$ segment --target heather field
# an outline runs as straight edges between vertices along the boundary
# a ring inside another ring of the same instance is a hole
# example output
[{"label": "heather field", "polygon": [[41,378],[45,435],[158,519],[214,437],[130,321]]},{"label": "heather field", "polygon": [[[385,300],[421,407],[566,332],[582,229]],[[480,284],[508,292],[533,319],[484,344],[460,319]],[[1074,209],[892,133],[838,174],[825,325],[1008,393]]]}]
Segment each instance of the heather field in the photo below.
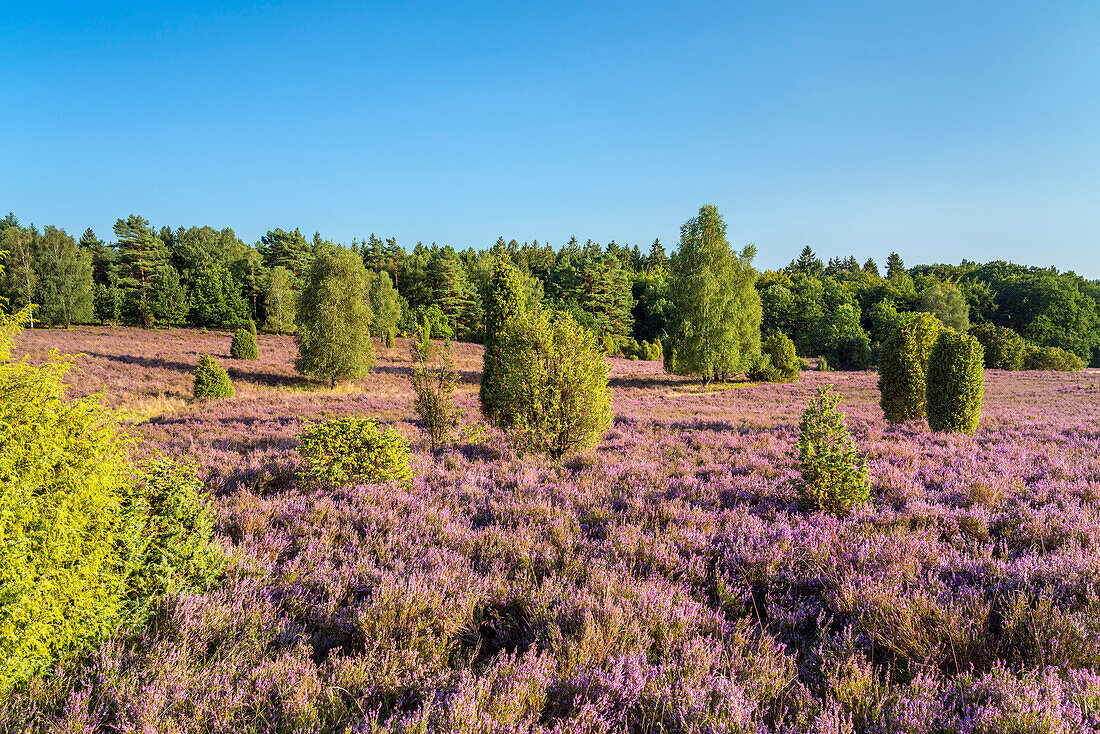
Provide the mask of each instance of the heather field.
[{"label": "heather field", "polygon": [[[1066,732],[1100,730],[1100,372],[987,372],[983,424],[973,437],[930,433],[922,424],[886,426],[880,413],[875,373],[804,372],[796,385],[735,384],[719,391],[664,374],[659,363],[612,360],[614,423],[597,450],[559,462],[518,454],[477,416],[480,346],[458,345],[459,401],[466,414],[461,439],[433,457],[413,416],[406,344],[378,348],[378,364],[367,381],[333,390],[295,375],[293,339],[260,334],[258,362],[231,360],[229,333],[86,328],[24,332],[15,350],[40,360],[53,349],[74,354],[73,394],[100,393],[132,423],[143,455],[163,454],[195,463],[213,496],[219,547],[228,560],[223,583],[206,594],[177,599],[141,638],[114,639],[87,660],[66,665],[0,704],[4,731],[131,732]],[[296,436],[305,422],[343,416],[371,417],[396,427],[413,445],[413,483],[310,491],[297,484]],[[799,510],[795,445],[799,416],[817,386],[836,385],[854,437],[869,461],[872,502],[845,519]],[[227,367],[238,391],[233,399],[195,404],[190,398],[193,368],[205,352]]]}]

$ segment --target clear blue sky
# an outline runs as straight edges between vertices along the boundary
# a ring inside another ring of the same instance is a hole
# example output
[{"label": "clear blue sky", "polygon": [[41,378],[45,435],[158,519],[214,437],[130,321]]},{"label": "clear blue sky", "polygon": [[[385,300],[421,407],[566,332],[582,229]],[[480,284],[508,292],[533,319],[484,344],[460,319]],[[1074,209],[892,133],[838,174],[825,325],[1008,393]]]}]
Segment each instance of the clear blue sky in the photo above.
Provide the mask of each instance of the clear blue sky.
[{"label": "clear blue sky", "polygon": [[498,235],[561,244],[570,236],[646,246],[656,237],[674,245],[680,225],[705,201],[719,205],[735,246],[756,242],[761,267],[783,266],[808,243],[820,254],[884,258],[895,249],[908,264],[1004,258],[1100,276],[1100,2],[945,2],[479,3],[60,3],[0,2],[0,209],[14,211],[23,223],[57,224],[78,235],[89,225],[108,239],[114,219],[136,211],[156,224],[229,226],[250,243],[270,227],[299,228],[345,242],[371,233],[462,247],[490,245]]}]

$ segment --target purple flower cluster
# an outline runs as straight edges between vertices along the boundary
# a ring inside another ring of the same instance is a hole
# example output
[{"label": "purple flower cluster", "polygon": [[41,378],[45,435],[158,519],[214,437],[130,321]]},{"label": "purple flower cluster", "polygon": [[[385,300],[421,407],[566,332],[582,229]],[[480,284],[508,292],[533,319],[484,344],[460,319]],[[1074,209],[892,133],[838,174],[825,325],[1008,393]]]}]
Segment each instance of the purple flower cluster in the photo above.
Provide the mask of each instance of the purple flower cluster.
[{"label": "purple flower cluster", "polygon": [[[659,364],[613,359],[614,424],[597,450],[556,463],[516,451],[476,416],[480,347],[458,345],[463,437],[434,456],[413,417],[406,350],[380,348],[376,372],[355,388],[329,389],[294,376],[292,339],[260,335],[258,362],[231,361],[228,334],[90,329],[26,332],[17,346],[37,359],[52,348],[78,353],[74,393],[103,392],[108,403],[142,419],[134,428],[149,449],[194,461],[214,494],[220,545],[229,562],[224,584],[206,594],[179,598],[141,636],[117,638],[0,701],[5,730],[159,732],[1050,732],[1100,732],[1100,380],[1096,373],[987,372],[983,422],[974,436],[934,434],[921,424],[889,426],[881,419],[874,373],[802,373],[800,383],[703,390],[699,384],[664,375]],[[366,416],[392,425],[413,443],[413,483],[312,490],[298,486],[295,441],[303,422],[343,416]],[[868,459],[872,501],[846,518],[798,510],[797,419],[817,386],[834,382],[858,448]],[[191,370],[202,352],[214,355],[231,372],[238,397],[202,404],[189,402]]]}]

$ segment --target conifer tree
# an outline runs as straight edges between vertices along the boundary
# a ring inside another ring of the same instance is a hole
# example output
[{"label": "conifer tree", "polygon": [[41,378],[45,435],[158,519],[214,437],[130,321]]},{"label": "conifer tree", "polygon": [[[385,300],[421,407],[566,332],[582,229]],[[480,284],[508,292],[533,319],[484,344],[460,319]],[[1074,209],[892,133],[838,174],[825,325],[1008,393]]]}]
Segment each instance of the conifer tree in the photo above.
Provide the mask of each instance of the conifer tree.
[{"label": "conifer tree", "polygon": [[168,254],[163,242],[154,231],[147,220],[137,215],[130,215],[126,220],[119,219],[114,226],[114,232],[119,241],[117,245],[120,270],[120,286],[124,295],[124,310],[128,320],[146,326],[151,325],[154,318],[150,304],[153,279],[160,267],[168,263]]},{"label": "conifer tree", "polygon": [[526,311],[523,291],[518,272],[503,256],[497,256],[490,284],[490,291],[485,310],[485,344],[482,375],[479,390],[479,397],[484,412],[493,419],[500,413],[501,387],[498,383],[498,374],[502,368],[499,341],[505,326],[524,315]]}]

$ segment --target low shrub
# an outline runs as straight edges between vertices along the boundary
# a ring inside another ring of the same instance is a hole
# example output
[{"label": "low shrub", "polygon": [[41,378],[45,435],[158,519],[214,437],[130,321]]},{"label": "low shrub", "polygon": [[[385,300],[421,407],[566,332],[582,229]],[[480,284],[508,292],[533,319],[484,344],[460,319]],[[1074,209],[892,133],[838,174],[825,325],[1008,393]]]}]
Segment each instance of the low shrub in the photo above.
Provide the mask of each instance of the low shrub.
[{"label": "low shrub", "polygon": [[407,482],[413,477],[409,465],[410,453],[408,444],[400,434],[391,427],[379,432],[376,421],[366,419],[346,418],[307,426],[299,436],[298,452],[306,467],[299,476],[307,484],[314,483],[335,486],[357,483],[373,483],[390,481]]},{"label": "low shrub", "polygon": [[847,514],[855,507],[866,502],[870,496],[866,459],[859,457],[846,425],[844,413],[836,409],[840,396],[833,393],[831,385],[819,389],[802,415],[798,444],[801,475],[800,496],[802,507],[810,511],[821,510],[839,515]]},{"label": "low shrub", "polygon": [[748,380],[759,382],[788,383],[797,380],[801,365],[801,361],[797,355],[793,341],[783,333],[778,331],[770,334],[763,339],[761,345],[761,354],[757,357],[753,366],[747,371]]},{"label": "low shrub", "polygon": [[395,344],[394,329],[390,328],[385,331],[385,344],[386,348],[394,348]]},{"label": "low shrub", "polygon": [[662,359],[662,351],[661,344],[658,340],[653,342],[645,341],[639,342],[635,340],[629,340],[622,346],[622,355],[631,360],[654,361]]},{"label": "low shrub", "polygon": [[886,419],[891,422],[902,422],[926,417],[926,371],[931,350],[942,328],[942,324],[934,315],[926,313],[909,313],[883,342],[880,358],[880,375],[879,379],[880,403]]},{"label": "low shrub", "polygon": [[841,337],[830,354],[828,362],[834,369],[846,371],[862,371],[870,369],[872,365],[872,353],[871,344],[867,336],[862,333],[855,336]]},{"label": "low shrub", "polygon": [[1023,369],[1025,353],[1027,346],[1023,338],[1010,328],[988,324],[981,324],[971,327],[969,333],[977,339],[983,348],[985,367],[992,369],[1015,370]]},{"label": "low shrub", "polygon": [[235,393],[233,385],[226,371],[210,356],[204,355],[200,358],[194,374],[193,394],[196,399],[220,399],[233,397]]},{"label": "low shrub", "polygon": [[415,396],[414,407],[430,439],[433,452],[450,439],[457,424],[458,414],[455,407],[453,394],[458,378],[455,368],[453,347],[448,341],[441,351],[438,364],[432,364],[431,350],[425,350],[421,341],[417,340],[411,349],[413,366],[411,381]]},{"label": "low shrub", "polygon": [[42,366],[9,360],[12,319],[6,318],[0,332],[0,526],[0,691],[47,671],[56,661],[85,652],[120,628],[145,625],[149,613],[165,596],[207,586],[221,566],[210,544],[212,523],[192,475],[166,462],[155,463],[145,472],[130,462],[131,437],[123,432],[116,417],[94,396],[68,401],[63,380],[72,364],[54,353]]},{"label": "low shrub", "polygon": [[816,371],[823,372],[828,372],[832,370],[829,363],[827,357],[823,356],[818,359],[816,366]]},{"label": "low shrub", "polygon": [[595,446],[611,423],[610,391],[608,387],[609,365],[588,330],[578,324],[570,314],[558,312],[551,316],[544,313],[523,316],[506,324],[499,341],[500,363],[497,369],[500,412],[493,418],[499,427],[511,429],[519,445],[557,458]]},{"label": "low shrub", "polygon": [[1077,355],[1067,350],[1054,346],[1040,347],[1027,345],[1024,354],[1024,369],[1031,370],[1079,371],[1085,368],[1085,362]]},{"label": "low shrub", "polygon": [[950,431],[971,434],[976,430],[980,419],[984,381],[984,359],[981,344],[975,337],[946,329],[938,337],[930,355],[927,374],[927,414],[929,426],[933,431]]},{"label": "low shrub", "polygon": [[258,351],[255,332],[251,330],[246,326],[242,326],[235,333],[231,342],[230,355],[233,359],[248,360],[254,360],[258,358]]}]

